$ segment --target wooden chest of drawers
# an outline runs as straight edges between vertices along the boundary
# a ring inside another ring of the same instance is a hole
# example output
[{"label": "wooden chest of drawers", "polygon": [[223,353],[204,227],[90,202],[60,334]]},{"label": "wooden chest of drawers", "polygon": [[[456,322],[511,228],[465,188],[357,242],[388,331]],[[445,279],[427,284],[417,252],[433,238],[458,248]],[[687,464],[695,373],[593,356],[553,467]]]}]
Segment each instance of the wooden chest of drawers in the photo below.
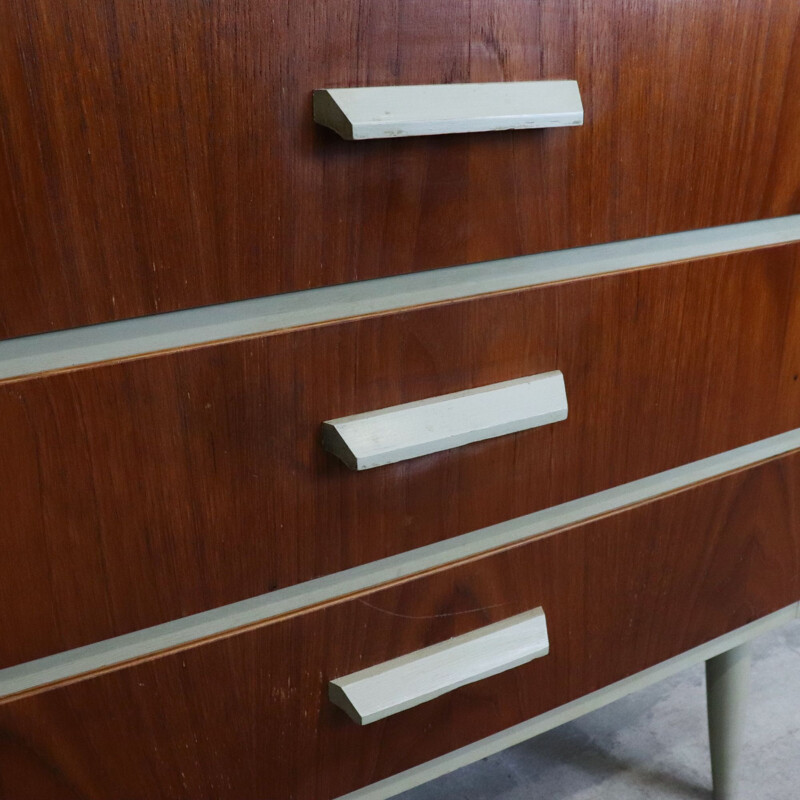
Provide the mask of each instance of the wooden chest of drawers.
[{"label": "wooden chest of drawers", "polygon": [[[23,0],[0,9],[0,604],[0,798],[285,798],[331,800],[408,771],[577,700],[778,613],[800,602],[800,215],[800,14],[798,3],[557,2],[382,3],[351,0],[124,4]],[[331,87],[540,81],[576,80],[583,103],[583,126],[350,142],[313,123],[311,91]],[[566,419],[363,471],[353,471],[321,446],[323,422],[557,371],[569,399]],[[330,682],[537,609],[545,613],[549,653],[361,727],[328,698]],[[402,784],[381,783],[369,797],[390,797]]]}]

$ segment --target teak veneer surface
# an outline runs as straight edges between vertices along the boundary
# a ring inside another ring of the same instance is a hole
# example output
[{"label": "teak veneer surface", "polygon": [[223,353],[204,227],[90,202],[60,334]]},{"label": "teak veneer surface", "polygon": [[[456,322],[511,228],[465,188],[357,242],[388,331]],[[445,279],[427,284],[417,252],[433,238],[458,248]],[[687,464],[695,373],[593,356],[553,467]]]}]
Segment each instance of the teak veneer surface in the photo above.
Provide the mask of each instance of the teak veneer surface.
[{"label": "teak veneer surface", "polygon": [[[800,455],[795,454],[521,545],[222,639],[0,705],[0,796],[5,800],[105,800],[109,798],[149,798],[153,800],[327,800],[457,748],[616,681],[770,613],[800,599]],[[362,728],[327,700],[327,681],[541,605],[546,614],[551,646],[550,655]]]},{"label": "teak veneer surface", "polygon": [[[147,0],[18,0],[0,3],[0,338],[392,274],[800,212],[800,5],[796,1],[644,0],[405,0],[399,4],[373,0]],[[550,79],[577,79],[586,111],[584,127],[356,143],[343,141],[312,123],[311,90],[324,87]]]},{"label": "teak veneer surface", "polygon": [[[293,331],[0,384],[0,499],[3,554],[0,563],[0,666],[10,665],[215,607],[467,532],[800,427],[800,245],[612,275]],[[352,472],[321,448],[321,421],[555,369],[564,371],[569,407],[566,421],[361,473]]]}]

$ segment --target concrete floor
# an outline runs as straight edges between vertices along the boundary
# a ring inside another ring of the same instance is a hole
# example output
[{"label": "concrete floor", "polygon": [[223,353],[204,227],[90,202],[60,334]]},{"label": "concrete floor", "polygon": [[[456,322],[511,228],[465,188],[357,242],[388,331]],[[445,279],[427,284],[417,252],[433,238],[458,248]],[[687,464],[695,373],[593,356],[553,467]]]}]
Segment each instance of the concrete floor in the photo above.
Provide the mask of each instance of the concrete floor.
[{"label": "concrete floor", "polygon": [[[711,796],[705,701],[704,671],[702,664],[529,741],[399,796],[403,800],[709,800]],[[800,621],[755,640],[752,645],[753,661],[747,729],[741,767],[740,800],[797,800],[800,796]]]}]

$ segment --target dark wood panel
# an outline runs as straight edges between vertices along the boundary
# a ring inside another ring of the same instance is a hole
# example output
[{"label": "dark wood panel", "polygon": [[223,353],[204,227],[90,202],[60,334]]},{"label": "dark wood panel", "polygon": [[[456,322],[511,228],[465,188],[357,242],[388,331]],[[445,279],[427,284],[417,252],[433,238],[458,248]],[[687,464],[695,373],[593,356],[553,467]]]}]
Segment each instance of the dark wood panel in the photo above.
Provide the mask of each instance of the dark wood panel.
[{"label": "dark wood panel", "polygon": [[[795,0],[747,0],[726,4],[709,0],[541,0],[407,0],[395,4],[371,0],[287,0],[102,2],[20,0],[0,5],[0,336],[11,336],[346,281],[559,248],[800,212],[800,7]],[[312,123],[310,93],[314,87],[577,78],[587,108],[584,128],[347,144]]]},{"label": "dark wood panel", "polygon": [[[493,524],[800,426],[800,246],[786,247],[587,280],[290,332],[0,385],[0,499],[3,552],[0,568],[0,665],[13,664],[258,594]],[[555,369],[564,371],[570,408],[565,422],[361,473],[352,473],[320,447],[322,420]]]},{"label": "dark wood panel", "polygon": [[[48,798],[146,798],[326,800],[469,743],[639,671],[800,599],[800,455],[795,454],[585,525],[237,635],[0,705],[0,797],[16,800]],[[494,622],[539,605],[545,609],[552,647],[548,656],[365,727],[359,727],[326,699],[328,680]]]}]

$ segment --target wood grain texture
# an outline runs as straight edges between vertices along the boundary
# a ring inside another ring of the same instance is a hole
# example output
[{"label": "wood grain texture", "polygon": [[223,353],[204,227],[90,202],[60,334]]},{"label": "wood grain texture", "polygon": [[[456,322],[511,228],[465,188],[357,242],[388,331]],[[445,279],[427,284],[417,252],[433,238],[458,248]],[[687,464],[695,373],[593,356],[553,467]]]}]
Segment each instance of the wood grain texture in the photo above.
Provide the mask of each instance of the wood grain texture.
[{"label": "wood grain texture", "polygon": [[[0,4],[0,334],[6,337],[377,276],[800,212],[800,7],[795,0],[747,0],[724,4],[707,0],[540,0],[407,0],[395,4],[372,0],[208,0],[153,0],[149,2],[21,0]],[[312,123],[311,90],[320,87],[557,79],[578,79],[587,115],[582,129],[488,133],[428,140],[350,143]]]},{"label": "wood grain texture", "polygon": [[[238,341],[0,385],[0,497],[3,549],[0,570],[0,666],[17,663],[225,604],[477,529],[680,465],[800,426],[800,245],[596,278]],[[571,412],[563,422],[356,474],[321,448],[321,424],[324,420],[556,369],[564,373]]]},{"label": "wood grain texture", "polygon": [[[9,800],[139,798],[326,800],[474,741],[609,684],[792,603],[800,597],[800,454],[794,454],[571,529],[190,649],[0,705],[0,797]],[[547,614],[551,654],[365,727],[357,725],[327,699],[328,680],[501,620],[541,604]]]}]

